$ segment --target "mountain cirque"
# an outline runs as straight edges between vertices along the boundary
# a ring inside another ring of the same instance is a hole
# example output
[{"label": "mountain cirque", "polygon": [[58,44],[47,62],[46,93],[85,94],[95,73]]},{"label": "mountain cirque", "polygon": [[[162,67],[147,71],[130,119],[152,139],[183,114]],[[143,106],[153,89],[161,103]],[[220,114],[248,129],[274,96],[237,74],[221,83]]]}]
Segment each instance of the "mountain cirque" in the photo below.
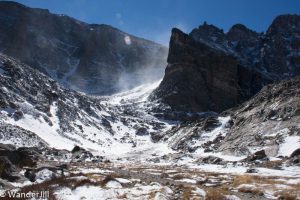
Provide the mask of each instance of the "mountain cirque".
[{"label": "mountain cirque", "polygon": [[[300,149],[299,112],[300,84],[299,73],[299,15],[284,15],[276,18],[266,33],[257,33],[240,24],[235,25],[226,33],[216,27],[205,23],[188,34],[176,29],[172,30],[167,66],[163,80],[159,80],[163,75],[167,49],[155,43],[132,36],[107,25],[90,25],[63,15],[54,15],[43,9],[32,9],[13,2],[0,2],[0,59],[0,178],[1,194],[16,191],[23,192],[45,190],[49,191],[49,199],[91,199],[100,197],[104,199],[224,199],[228,200],[299,199],[300,168]],[[145,75],[154,74],[147,79]]]}]

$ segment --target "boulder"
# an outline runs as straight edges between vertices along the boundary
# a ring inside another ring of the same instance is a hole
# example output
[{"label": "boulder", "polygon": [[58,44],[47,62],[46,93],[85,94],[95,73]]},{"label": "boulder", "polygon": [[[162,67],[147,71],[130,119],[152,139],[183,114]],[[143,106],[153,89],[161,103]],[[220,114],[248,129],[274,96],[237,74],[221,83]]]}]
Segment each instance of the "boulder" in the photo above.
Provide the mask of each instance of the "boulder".
[{"label": "boulder", "polygon": [[262,150],[258,151],[253,154],[249,156],[245,159],[243,160],[245,161],[252,162],[258,160],[266,160],[267,158],[267,154],[266,156],[265,150]]},{"label": "boulder", "polygon": [[293,152],[290,156],[292,158],[298,156],[300,156],[300,148],[299,148],[294,151]]},{"label": "boulder", "polygon": [[36,166],[37,161],[40,159],[40,155],[37,150],[36,148],[21,147],[21,148],[16,149],[10,145],[2,144],[1,143],[0,150],[0,156],[8,157],[6,158],[14,165],[21,168],[25,166],[30,167],[32,167]]},{"label": "boulder", "polygon": [[71,153],[72,151],[72,159],[77,161],[78,162],[84,161],[89,158],[91,159],[94,158],[93,154],[90,152],[81,147],[77,146],[76,146],[72,149]]},{"label": "boulder", "polygon": [[136,134],[136,135],[141,136],[149,135],[148,129],[144,127],[141,127],[137,129]]},{"label": "boulder", "polygon": [[225,163],[224,159],[218,157],[212,156],[208,156],[206,157],[200,158],[195,162],[199,163],[212,164],[223,164]]},{"label": "boulder", "polygon": [[249,168],[251,169],[247,169],[246,173],[258,173],[258,170],[253,168]]},{"label": "boulder", "polygon": [[0,157],[0,177],[9,181],[13,181],[12,182],[18,179],[18,177],[13,175],[13,173],[15,173],[17,171],[16,168],[7,157],[1,156]]}]

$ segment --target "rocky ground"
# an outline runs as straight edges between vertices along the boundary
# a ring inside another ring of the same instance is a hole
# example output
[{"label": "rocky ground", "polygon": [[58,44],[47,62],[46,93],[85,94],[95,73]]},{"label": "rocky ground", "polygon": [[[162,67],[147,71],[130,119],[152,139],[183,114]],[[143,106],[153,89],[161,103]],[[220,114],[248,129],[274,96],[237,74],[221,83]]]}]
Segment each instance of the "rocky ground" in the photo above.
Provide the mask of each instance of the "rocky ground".
[{"label": "rocky ground", "polygon": [[[228,199],[255,199],[259,200],[266,199],[299,199],[300,168],[289,164],[289,161],[268,161],[261,151],[246,158],[227,159],[214,156],[208,156],[195,159],[184,154],[170,153],[161,157],[153,154],[148,156],[145,162],[131,153],[132,159],[121,157],[114,159],[101,156],[95,156],[88,151],[77,146],[71,151],[51,149],[23,148],[15,149],[10,145],[1,145],[0,153],[1,163],[1,192],[7,197],[11,192],[50,191],[50,199],[205,199],[209,200]],[[299,149],[294,155],[299,154]]]}]

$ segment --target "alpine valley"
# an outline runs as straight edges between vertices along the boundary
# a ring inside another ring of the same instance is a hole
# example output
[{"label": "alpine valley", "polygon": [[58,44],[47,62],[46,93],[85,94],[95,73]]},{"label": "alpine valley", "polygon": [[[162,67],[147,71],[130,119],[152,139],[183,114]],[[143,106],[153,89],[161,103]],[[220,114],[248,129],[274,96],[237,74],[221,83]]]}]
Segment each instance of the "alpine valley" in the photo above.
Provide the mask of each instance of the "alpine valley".
[{"label": "alpine valley", "polygon": [[[285,200],[300,199],[300,16],[287,14],[276,17],[265,33],[258,33],[240,24],[233,25],[227,32],[205,22],[187,34],[174,27],[171,32],[169,47],[131,35],[108,25],[88,24],[64,15],[51,14],[48,10],[27,7],[16,2],[0,1],[0,196],[8,200],[9,195],[41,191],[49,191],[47,199],[59,200],[70,199],[148,199],[163,200],[167,199],[248,200],[280,199]],[[19,199],[40,199],[26,196]]]}]

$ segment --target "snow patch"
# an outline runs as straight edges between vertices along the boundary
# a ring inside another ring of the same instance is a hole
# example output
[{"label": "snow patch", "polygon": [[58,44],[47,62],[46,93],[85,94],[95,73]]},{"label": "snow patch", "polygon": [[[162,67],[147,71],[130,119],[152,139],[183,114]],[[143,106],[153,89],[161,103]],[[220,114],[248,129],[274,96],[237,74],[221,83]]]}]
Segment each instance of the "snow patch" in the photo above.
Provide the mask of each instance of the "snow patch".
[{"label": "snow patch", "polygon": [[55,173],[47,169],[44,169],[36,173],[36,183],[40,183],[45,181],[47,180],[51,180],[55,175]]},{"label": "snow patch", "polygon": [[300,136],[286,136],[283,143],[281,143],[279,147],[279,151],[278,156],[290,156],[293,152],[294,151],[299,148],[300,148]]},{"label": "snow patch", "polygon": [[107,188],[122,188],[122,186],[119,182],[115,181],[111,180],[113,181],[109,181],[106,185]]}]

